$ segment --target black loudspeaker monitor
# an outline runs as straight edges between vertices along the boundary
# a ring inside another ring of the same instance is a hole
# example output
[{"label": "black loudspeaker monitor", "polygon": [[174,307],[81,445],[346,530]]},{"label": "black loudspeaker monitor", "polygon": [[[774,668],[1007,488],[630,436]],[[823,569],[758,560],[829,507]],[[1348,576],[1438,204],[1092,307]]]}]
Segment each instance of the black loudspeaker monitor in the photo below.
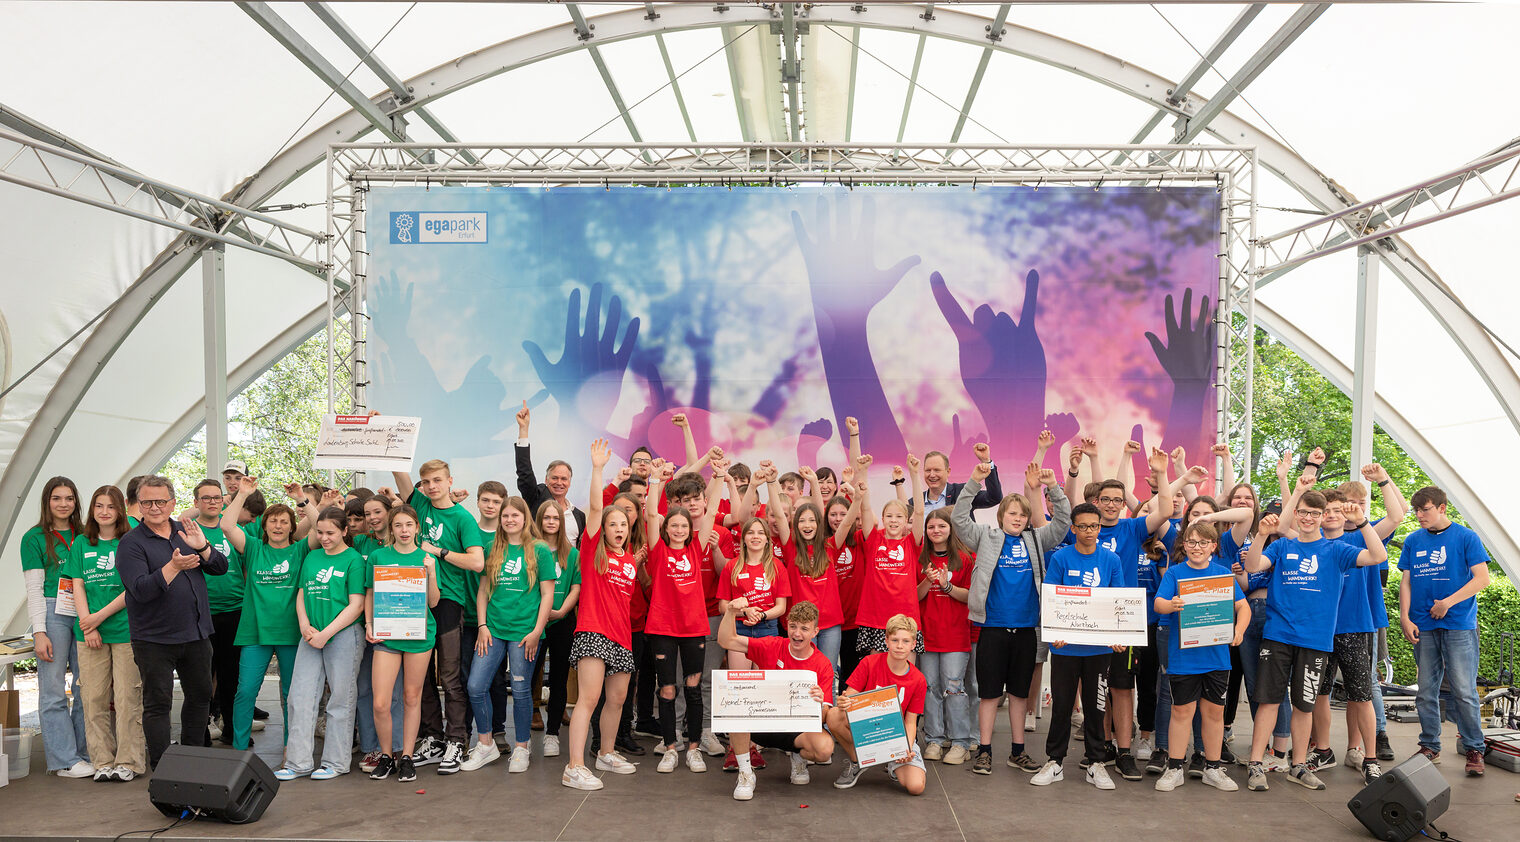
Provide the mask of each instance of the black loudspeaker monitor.
[{"label": "black loudspeaker monitor", "polygon": [[148,792],[153,805],[166,816],[178,817],[187,809],[197,810],[200,816],[238,824],[253,822],[260,818],[278,791],[279,782],[267,765],[250,750],[238,751],[224,749],[171,745],[164,753],[149,782]]},{"label": "black loudspeaker monitor", "polygon": [[1439,771],[1423,755],[1417,754],[1388,771],[1362,790],[1348,802],[1347,807],[1375,838],[1389,842],[1404,842],[1420,834],[1430,822],[1442,815],[1449,807],[1450,787]]}]

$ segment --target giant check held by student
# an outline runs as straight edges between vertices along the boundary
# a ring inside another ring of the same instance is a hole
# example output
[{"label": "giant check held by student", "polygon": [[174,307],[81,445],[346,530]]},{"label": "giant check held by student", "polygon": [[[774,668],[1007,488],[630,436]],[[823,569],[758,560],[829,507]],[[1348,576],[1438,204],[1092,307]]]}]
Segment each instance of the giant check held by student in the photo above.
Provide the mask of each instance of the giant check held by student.
[{"label": "giant check held by student", "polygon": [[713,693],[712,728],[717,732],[760,733],[794,733],[817,732],[822,730],[820,703],[812,698],[811,691],[819,683],[815,672],[803,670],[713,670]]},{"label": "giant check held by student", "polygon": [[396,416],[328,415],[323,418],[313,462],[315,468],[411,472],[421,418]]},{"label": "giant check held by student", "polygon": [[1147,646],[1147,613],[1145,609],[1146,593],[1144,588],[1087,588],[1043,583],[1042,588],[1041,613],[1041,637],[1046,642],[1061,641],[1078,644],[1140,646]]},{"label": "giant check held by student", "polygon": [[381,640],[425,640],[427,636],[427,585],[426,568],[419,566],[382,566],[374,567],[374,637]]}]

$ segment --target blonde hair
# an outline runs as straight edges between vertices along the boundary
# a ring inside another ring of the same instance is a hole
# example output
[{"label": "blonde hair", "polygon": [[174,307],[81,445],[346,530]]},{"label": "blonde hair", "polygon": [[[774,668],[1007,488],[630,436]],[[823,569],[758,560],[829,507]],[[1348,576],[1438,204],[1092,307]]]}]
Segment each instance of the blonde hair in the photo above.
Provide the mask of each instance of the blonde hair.
[{"label": "blonde hair", "polygon": [[884,640],[889,640],[897,631],[906,631],[916,638],[919,628],[918,622],[913,618],[905,614],[895,614],[888,620],[884,629]]},{"label": "blonde hair", "polygon": [[744,542],[745,536],[753,525],[759,524],[766,537],[766,542],[762,552],[763,557],[761,562],[767,582],[774,582],[776,578],[775,556],[769,530],[764,521],[757,517],[752,516],[746,520],[740,531],[740,542],[739,555],[731,566],[731,584],[737,586],[742,569],[750,563],[750,550]]},{"label": "blonde hair", "polygon": [[1014,504],[1018,504],[1029,522],[1035,517],[1032,502],[1025,495],[1018,493],[1010,493],[1002,498],[998,507],[997,516],[998,525],[1001,526],[1008,509]]},{"label": "blonde hair", "polygon": [[809,624],[816,624],[820,617],[818,609],[814,603],[807,601],[801,601],[794,604],[790,609],[787,615],[788,623]]},{"label": "blonde hair", "polygon": [[434,459],[424,462],[418,470],[418,476],[421,477],[431,473],[441,471],[447,475],[451,475],[451,471],[449,465],[443,460]]},{"label": "blonde hair", "polygon": [[[522,497],[512,496],[505,501],[504,508],[509,507],[522,514],[524,522],[519,538],[523,553],[523,561],[530,589],[537,585],[537,565],[534,557],[538,545],[544,544],[530,514],[526,501]],[[491,552],[486,561],[485,576],[487,583],[487,593],[493,593],[511,541],[504,527],[499,520]]]},{"label": "blonde hair", "polygon": [[[571,554],[574,550],[574,546],[568,537],[568,532],[565,525],[566,514],[561,506],[551,498],[540,504],[533,522],[536,529],[539,540],[543,541],[554,553],[557,561],[562,567],[566,565]],[[551,505],[560,518],[560,527],[552,536],[544,531],[543,524],[544,517]]]}]

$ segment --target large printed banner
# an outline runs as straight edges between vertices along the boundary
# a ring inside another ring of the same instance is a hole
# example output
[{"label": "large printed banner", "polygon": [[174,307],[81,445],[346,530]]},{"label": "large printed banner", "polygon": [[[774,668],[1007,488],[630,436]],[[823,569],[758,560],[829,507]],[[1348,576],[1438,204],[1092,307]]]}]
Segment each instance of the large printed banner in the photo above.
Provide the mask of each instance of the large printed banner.
[{"label": "large printed banner", "polygon": [[[513,477],[514,415],[525,400],[532,409],[532,447],[538,472],[558,457],[575,466],[576,498],[584,497],[591,439],[605,436],[614,444],[614,471],[639,443],[679,463],[684,449],[672,413],[689,415],[700,447],[716,443],[750,464],[769,457],[779,466],[844,466],[846,416],[861,419],[863,449],[888,465],[933,449],[949,453],[953,481],[971,470],[973,443],[987,440],[1011,490],[1045,428],[1063,443],[1080,435],[1096,435],[1115,459],[1124,441],[1187,450],[1189,464],[1213,465],[1205,452],[1215,439],[1215,316],[1219,271],[1219,197],[1212,188],[1025,188],[1019,187],[713,188],[374,188],[368,200],[371,409],[424,419],[417,457],[449,459],[460,485]],[[1064,471],[1054,447],[1045,464]]]}]

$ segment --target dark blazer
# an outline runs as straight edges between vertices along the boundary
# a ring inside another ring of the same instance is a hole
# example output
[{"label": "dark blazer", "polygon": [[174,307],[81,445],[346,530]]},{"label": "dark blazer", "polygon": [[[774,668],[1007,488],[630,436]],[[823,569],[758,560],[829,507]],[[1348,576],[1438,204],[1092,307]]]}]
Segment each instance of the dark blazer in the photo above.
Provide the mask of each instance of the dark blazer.
[{"label": "dark blazer", "polygon": [[136,642],[167,644],[187,643],[209,638],[213,631],[205,575],[225,575],[229,568],[229,560],[213,546],[199,567],[182,571],[167,585],[161,570],[170,562],[174,549],[186,555],[195,553],[183,539],[184,527],[177,521],[170,521],[170,539],[162,538],[145,524],[140,524],[122,537],[117,549],[116,568],[124,586],[131,641]]},{"label": "dark blazer", "polygon": [[[984,488],[975,494],[972,504],[973,510],[996,507],[1000,504],[1003,495],[995,463],[988,477]],[[953,507],[966,483],[946,483],[946,505]],[[924,491],[924,501],[926,504],[928,491]]]},{"label": "dark blazer", "polygon": [[[551,494],[547,486],[539,481],[532,465],[529,446],[515,445],[515,455],[518,493],[529,506],[530,511],[536,512],[540,504],[545,500],[551,499]],[[572,505],[571,512],[579,527],[578,535],[584,535],[586,530],[586,515],[583,510]]]}]

